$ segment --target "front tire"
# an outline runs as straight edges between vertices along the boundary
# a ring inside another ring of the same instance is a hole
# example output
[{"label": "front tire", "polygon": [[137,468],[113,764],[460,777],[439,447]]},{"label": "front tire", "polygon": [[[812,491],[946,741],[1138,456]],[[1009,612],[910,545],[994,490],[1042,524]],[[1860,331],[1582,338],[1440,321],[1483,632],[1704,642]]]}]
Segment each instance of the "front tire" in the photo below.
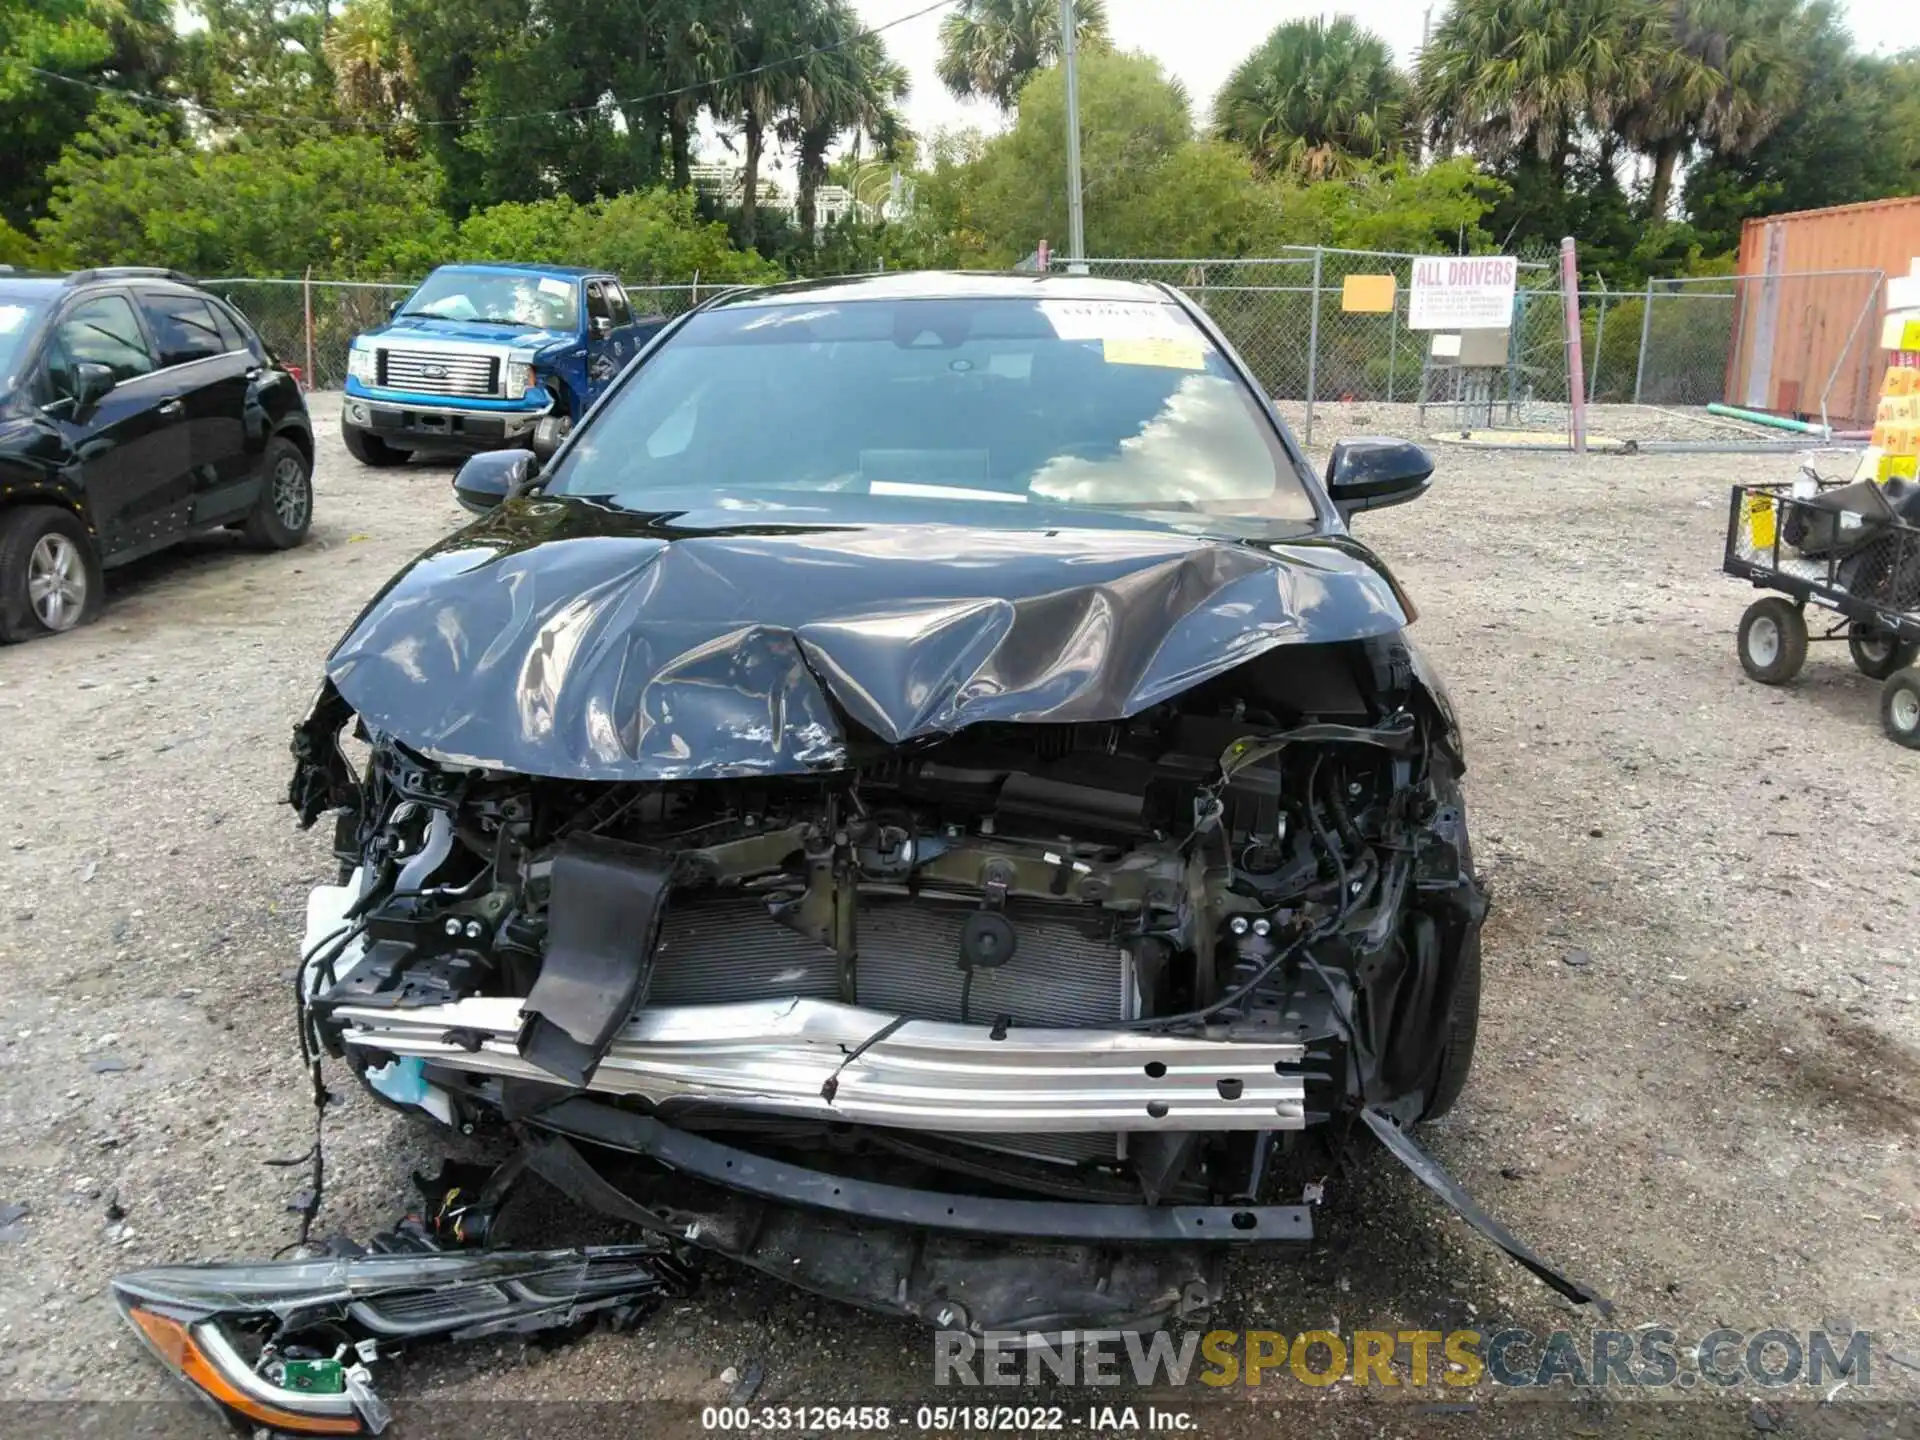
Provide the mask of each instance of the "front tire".
[{"label": "front tire", "polygon": [[1480,936],[1477,927],[1463,943],[1459,960],[1460,970],[1449,1014],[1447,1036],[1441,1056],[1433,1092],[1420,1116],[1421,1123],[1441,1118],[1451,1110],[1463,1091],[1471,1070],[1475,1052],[1482,991],[1482,970]]},{"label": "front tire", "polygon": [[306,538],[312,521],[313,497],[310,462],[297,444],[282,435],[269,440],[263,460],[264,477],[261,494],[243,528],[247,542],[262,549],[283,550],[300,545]]},{"label": "front tire", "polygon": [[376,468],[386,468],[405,464],[411,452],[394,447],[372,433],[347,424],[343,421],[341,427],[342,440],[349,453],[362,464]]},{"label": "front tire", "polygon": [[1802,670],[1807,653],[1808,633],[1804,615],[1798,607],[1784,597],[1768,596],[1749,605],[1740,622],[1737,641],[1740,663],[1750,677],[1763,684],[1776,685],[1787,683]]},{"label": "front tire", "polygon": [[72,512],[53,506],[25,506],[0,514],[0,643],[13,643],[68,631],[97,617],[104,593],[103,572],[95,549],[81,521]]}]

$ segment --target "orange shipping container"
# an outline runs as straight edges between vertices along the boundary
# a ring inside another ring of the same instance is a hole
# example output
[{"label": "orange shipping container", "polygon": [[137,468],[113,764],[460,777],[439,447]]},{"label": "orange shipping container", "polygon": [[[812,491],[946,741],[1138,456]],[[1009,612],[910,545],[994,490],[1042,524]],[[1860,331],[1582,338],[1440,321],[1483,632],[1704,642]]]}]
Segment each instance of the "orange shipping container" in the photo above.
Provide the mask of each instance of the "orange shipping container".
[{"label": "orange shipping container", "polygon": [[1887,355],[1878,348],[1886,286],[1865,271],[1904,276],[1920,253],[1920,195],[1746,220],[1742,229],[1737,303],[1727,373],[1727,402],[1782,414],[1819,418],[1824,394],[1829,421],[1843,429],[1871,425]]}]

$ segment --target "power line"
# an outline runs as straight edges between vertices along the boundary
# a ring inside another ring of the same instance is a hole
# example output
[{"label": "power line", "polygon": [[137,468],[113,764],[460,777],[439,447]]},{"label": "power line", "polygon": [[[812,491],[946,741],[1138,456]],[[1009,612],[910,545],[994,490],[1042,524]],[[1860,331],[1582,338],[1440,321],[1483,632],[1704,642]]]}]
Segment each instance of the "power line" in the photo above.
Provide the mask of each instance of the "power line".
[{"label": "power line", "polygon": [[587,105],[454,120],[422,119],[398,122],[359,121],[319,116],[298,117],[271,112],[228,110],[211,107],[180,97],[154,95],[88,81],[27,64],[19,68],[52,81],[128,101],[177,109],[218,120],[317,125],[355,131],[388,131],[444,128],[477,130],[529,120],[564,118],[603,113],[607,109],[643,105],[709,90],[839,50],[953,6],[960,0],[935,0],[931,4],[883,24],[848,34],[834,42],[793,53],[741,71],[635,97],[617,97]]}]

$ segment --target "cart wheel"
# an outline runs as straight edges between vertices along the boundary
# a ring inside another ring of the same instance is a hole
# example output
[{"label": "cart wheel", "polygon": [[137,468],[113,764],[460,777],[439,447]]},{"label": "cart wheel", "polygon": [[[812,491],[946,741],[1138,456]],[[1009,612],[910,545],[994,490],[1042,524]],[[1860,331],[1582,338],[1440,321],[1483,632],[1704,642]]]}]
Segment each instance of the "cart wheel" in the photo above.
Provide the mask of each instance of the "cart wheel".
[{"label": "cart wheel", "polygon": [[1786,683],[1800,672],[1806,657],[1808,634],[1804,616],[1798,607],[1784,597],[1768,596],[1752,604],[1743,615],[1738,632],[1738,651],[1741,664],[1751,678],[1762,683],[1773,685]]},{"label": "cart wheel", "polygon": [[1920,667],[1909,666],[1895,672],[1887,678],[1882,690],[1881,715],[1884,728],[1889,737],[1907,748],[1920,749]]},{"label": "cart wheel", "polygon": [[1911,666],[1920,652],[1920,645],[1900,643],[1893,634],[1874,626],[1856,621],[1849,624],[1848,633],[1849,651],[1858,670],[1870,679],[1885,680],[1897,671]]}]

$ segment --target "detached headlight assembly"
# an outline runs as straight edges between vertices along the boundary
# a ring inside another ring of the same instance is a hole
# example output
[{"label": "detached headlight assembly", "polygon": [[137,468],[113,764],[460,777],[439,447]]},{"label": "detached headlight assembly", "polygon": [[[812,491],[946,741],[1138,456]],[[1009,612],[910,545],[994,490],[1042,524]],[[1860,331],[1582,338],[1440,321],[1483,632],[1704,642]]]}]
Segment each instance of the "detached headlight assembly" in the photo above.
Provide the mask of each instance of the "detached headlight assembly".
[{"label": "detached headlight assembly", "polygon": [[377,384],[377,355],[372,347],[363,347],[356,343],[350,348],[348,360],[348,375],[364,384],[372,385]]}]

